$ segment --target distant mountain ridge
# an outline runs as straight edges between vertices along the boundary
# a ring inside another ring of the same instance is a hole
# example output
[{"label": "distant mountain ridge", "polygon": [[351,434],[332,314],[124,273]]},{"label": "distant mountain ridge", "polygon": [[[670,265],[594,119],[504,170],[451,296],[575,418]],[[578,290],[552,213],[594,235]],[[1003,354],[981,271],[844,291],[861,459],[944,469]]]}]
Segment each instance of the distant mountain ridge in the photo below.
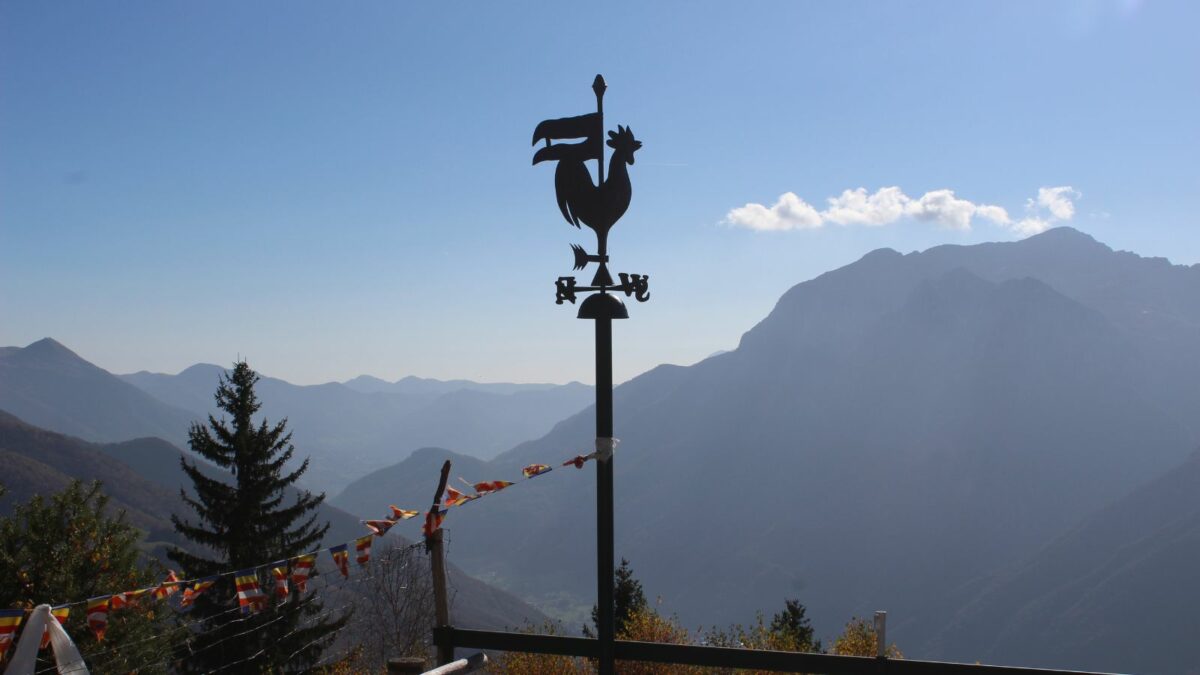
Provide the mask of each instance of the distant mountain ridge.
[{"label": "distant mountain ridge", "polygon": [[[1018,242],[937,248],[905,255],[885,249],[794,287],[783,295],[770,315],[744,335],[737,349],[688,367],[660,366],[616,389],[617,555],[630,558],[642,582],[689,626],[747,620],[793,596],[803,600],[820,631],[830,633],[852,614],[889,609],[895,638],[912,656],[937,658],[939,621],[955,612],[953,589],[1026,558],[1099,508],[1185,459],[1200,439],[1191,417],[1200,404],[1200,321],[1200,269],[1113,251],[1080,232],[1063,228]],[[592,479],[534,480],[518,494],[489,496],[490,506],[453,514],[459,564],[548,608],[590,607],[594,546]],[[536,441],[524,443],[486,463],[457,457],[473,480],[508,478],[529,462],[551,460],[589,446],[594,432],[592,412],[585,409]],[[424,450],[333,498],[351,511],[385,490],[395,500],[419,500],[443,452]],[[966,640],[957,653],[982,653],[982,644]]]},{"label": "distant mountain ridge", "polygon": [[[262,413],[272,421],[287,417],[295,445],[311,457],[309,484],[331,491],[370,471],[400,459],[419,446],[435,445],[453,447],[468,454],[489,457],[514,444],[544,434],[554,423],[582,409],[592,399],[591,388],[576,382],[565,385],[482,384],[466,381],[447,382],[406,378],[380,391],[362,391],[340,383],[301,386],[264,375],[256,388],[263,404]],[[175,375],[140,372],[119,377],[169,405],[189,410],[195,420],[214,412],[212,397],[224,368],[199,363]]]},{"label": "distant mountain ridge", "polygon": [[[299,386],[265,376],[258,386],[264,414],[271,420],[287,419],[299,452],[313,459],[305,482],[316,489],[331,491],[376,468],[398,461],[418,447],[437,444],[488,458],[517,443],[544,434],[556,422],[582,409],[592,399],[591,388],[576,382],[565,385],[495,384],[406,378],[387,386],[391,391],[368,393],[339,383]],[[153,435],[185,448],[189,426],[214,411],[213,396],[223,367],[197,363],[176,375],[141,372],[117,377],[87,361],[49,337],[25,347],[0,348],[0,408],[42,427],[95,442],[111,442]]]}]

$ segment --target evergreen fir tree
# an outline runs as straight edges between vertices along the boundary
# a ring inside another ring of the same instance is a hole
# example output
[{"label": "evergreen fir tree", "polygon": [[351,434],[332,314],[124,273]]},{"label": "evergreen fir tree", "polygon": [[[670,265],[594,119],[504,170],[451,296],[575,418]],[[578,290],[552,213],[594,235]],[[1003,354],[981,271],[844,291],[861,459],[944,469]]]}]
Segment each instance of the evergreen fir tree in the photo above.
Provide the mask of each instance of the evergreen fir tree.
[{"label": "evergreen fir tree", "polygon": [[[243,361],[238,361],[228,375],[221,378],[215,395],[217,406],[228,418],[209,415],[207,426],[194,422],[188,433],[191,450],[230,474],[217,476],[184,458],[181,465],[193,484],[194,496],[181,489],[183,501],[194,511],[197,521],[171,516],[177,532],[212,554],[206,557],[176,548],[168,556],[182,567],[187,577],[196,578],[284,561],[317,548],[329,525],[317,523],[318,509],[325,497],[291,489],[308,468],[307,459],[291,472],[286,469],[294,453],[285,419],[272,426],[264,418],[256,427],[253,418],[261,406],[253,389],[259,376]],[[229,672],[284,672],[302,670],[318,661],[347,617],[328,617],[311,587],[304,598],[293,588],[290,600],[279,604],[266,577],[270,570],[258,568],[261,590],[271,598],[267,610],[245,616],[234,610],[238,605],[233,577],[227,574],[197,599],[190,618],[204,620],[203,628],[179,653],[177,664],[181,670],[204,672],[223,666]]]}]

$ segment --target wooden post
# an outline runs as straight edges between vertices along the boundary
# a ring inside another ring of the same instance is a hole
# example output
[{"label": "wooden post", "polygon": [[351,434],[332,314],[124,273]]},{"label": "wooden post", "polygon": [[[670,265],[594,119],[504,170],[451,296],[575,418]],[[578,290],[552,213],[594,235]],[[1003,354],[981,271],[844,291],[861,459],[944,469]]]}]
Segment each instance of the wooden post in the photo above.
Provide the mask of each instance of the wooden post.
[{"label": "wooden post", "polygon": [[[426,537],[426,545],[429,552],[435,605],[435,621],[437,627],[450,626],[442,530],[440,527]],[[442,497],[446,487],[452,462],[446,460],[442,468],[438,487],[433,500],[430,513],[436,515],[441,507]],[[437,646],[437,663],[440,667],[453,661],[453,646],[443,644]]]},{"label": "wooden post", "polygon": [[886,658],[887,654],[886,637],[886,625],[887,611],[876,611],[874,614],[874,627],[877,645],[876,654],[877,658]]}]

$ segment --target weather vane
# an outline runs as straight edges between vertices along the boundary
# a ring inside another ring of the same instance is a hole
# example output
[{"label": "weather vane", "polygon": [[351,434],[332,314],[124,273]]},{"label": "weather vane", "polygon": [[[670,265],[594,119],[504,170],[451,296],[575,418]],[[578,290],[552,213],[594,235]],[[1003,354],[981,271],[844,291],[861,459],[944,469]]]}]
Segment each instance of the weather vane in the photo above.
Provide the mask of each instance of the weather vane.
[{"label": "weather vane", "polygon": [[[602,76],[597,74],[592,86],[597,102],[596,113],[543,121],[537,125],[533,135],[533,145],[545,140],[545,146],[537,151],[532,159],[534,165],[544,161],[556,161],[555,186],[558,206],[566,221],[578,228],[581,223],[595,231],[597,238],[597,254],[591,255],[580,245],[572,245],[575,270],[583,270],[589,262],[599,263],[591,286],[577,286],[574,276],[559,277],[556,282],[556,304],[575,303],[577,292],[600,292],[584,301],[578,318],[627,318],[628,314],[622,302],[607,292],[617,290],[642,302],[649,299],[648,275],[619,273],[620,284],[615,284],[608,270],[607,238],[610,229],[624,215],[631,201],[632,189],[627,166],[634,164],[634,154],[641,146],[630,128],[618,125],[617,131],[609,131],[607,144],[613,151],[607,179],[605,173],[603,102],[606,85]],[[598,183],[594,184],[585,162],[596,159]],[[562,139],[584,139],[575,143],[551,143]]]}]

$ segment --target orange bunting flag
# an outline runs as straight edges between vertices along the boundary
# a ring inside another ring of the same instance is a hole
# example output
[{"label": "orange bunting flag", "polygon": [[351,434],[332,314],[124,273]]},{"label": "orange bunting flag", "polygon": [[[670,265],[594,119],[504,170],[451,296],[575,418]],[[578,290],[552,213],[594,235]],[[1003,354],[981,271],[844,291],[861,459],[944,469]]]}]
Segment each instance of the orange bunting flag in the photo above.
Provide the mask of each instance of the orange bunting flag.
[{"label": "orange bunting flag", "polygon": [[474,499],[478,498],[478,495],[467,495],[447,485],[446,490],[446,495],[443,501],[442,507],[451,507],[463,504]]},{"label": "orange bunting flag", "polygon": [[552,470],[552,467],[544,464],[532,464],[523,468],[522,472],[525,478],[531,478],[548,472]]},{"label": "orange bunting flag", "polygon": [[384,519],[386,520],[366,520],[360,521],[376,536],[382,536],[394,525],[396,521]]},{"label": "orange bunting flag", "polygon": [[440,529],[446,514],[446,510],[441,509],[434,511],[426,512],[426,520],[422,530],[425,537],[431,537],[436,531]]},{"label": "orange bunting flag", "polygon": [[214,585],[218,577],[212,576],[198,580],[191,588],[185,588],[180,603],[181,608],[186,608],[192,605],[197,597],[213,585]]},{"label": "orange bunting flag", "polygon": [[[61,606],[51,609],[51,613],[58,621],[61,625],[65,625],[70,612],[70,606]],[[44,629],[39,647],[40,649],[44,649],[49,645],[50,637],[48,629]]]},{"label": "orange bunting flag", "polygon": [[306,584],[315,563],[316,554],[306,554],[292,559],[293,563],[292,568],[292,582],[297,587],[298,591],[302,593],[306,591]]},{"label": "orange bunting flag", "polygon": [[473,487],[477,494],[481,496],[484,495],[501,490],[513,484],[512,482],[500,480],[490,481],[475,483],[474,482]]},{"label": "orange bunting flag", "polygon": [[251,569],[239,571],[235,574],[235,582],[238,600],[242,615],[266,609],[267,597],[260,589],[256,570]]},{"label": "orange bunting flag", "polygon": [[372,542],[372,535],[367,535],[360,538],[355,541],[356,547],[356,561],[359,566],[366,567],[370,558]]},{"label": "orange bunting flag", "polygon": [[331,555],[338,569],[344,578],[348,578],[349,571],[348,562],[348,548],[346,544],[341,544],[330,549]]},{"label": "orange bunting flag", "polygon": [[274,579],[275,593],[278,600],[283,601],[287,600],[289,593],[286,564],[282,561],[274,564],[279,565],[272,568],[271,572]]},{"label": "orange bunting flag", "polygon": [[121,593],[114,595],[111,600],[111,609],[115,610],[136,605],[139,598],[147,593],[151,592],[151,588],[145,588]]},{"label": "orange bunting flag", "polygon": [[107,595],[94,598],[88,600],[86,610],[86,618],[88,626],[92,629],[98,642],[103,641],[105,634],[110,606],[111,595]]},{"label": "orange bunting flag", "polygon": [[162,583],[152,591],[152,595],[155,600],[161,600],[177,592],[180,586],[178,578],[175,572],[172,569]]},{"label": "orange bunting flag", "polygon": [[392,521],[412,519],[421,513],[416,510],[407,510],[398,508],[394,505],[390,505],[390,509],[392,514]]},{"label": "orange bunting flag", "polygon": [[21,609],[0,609],[0,662],[2,662],[6,653],[13,643],[15,634],[25,615],[25,610]]}]

